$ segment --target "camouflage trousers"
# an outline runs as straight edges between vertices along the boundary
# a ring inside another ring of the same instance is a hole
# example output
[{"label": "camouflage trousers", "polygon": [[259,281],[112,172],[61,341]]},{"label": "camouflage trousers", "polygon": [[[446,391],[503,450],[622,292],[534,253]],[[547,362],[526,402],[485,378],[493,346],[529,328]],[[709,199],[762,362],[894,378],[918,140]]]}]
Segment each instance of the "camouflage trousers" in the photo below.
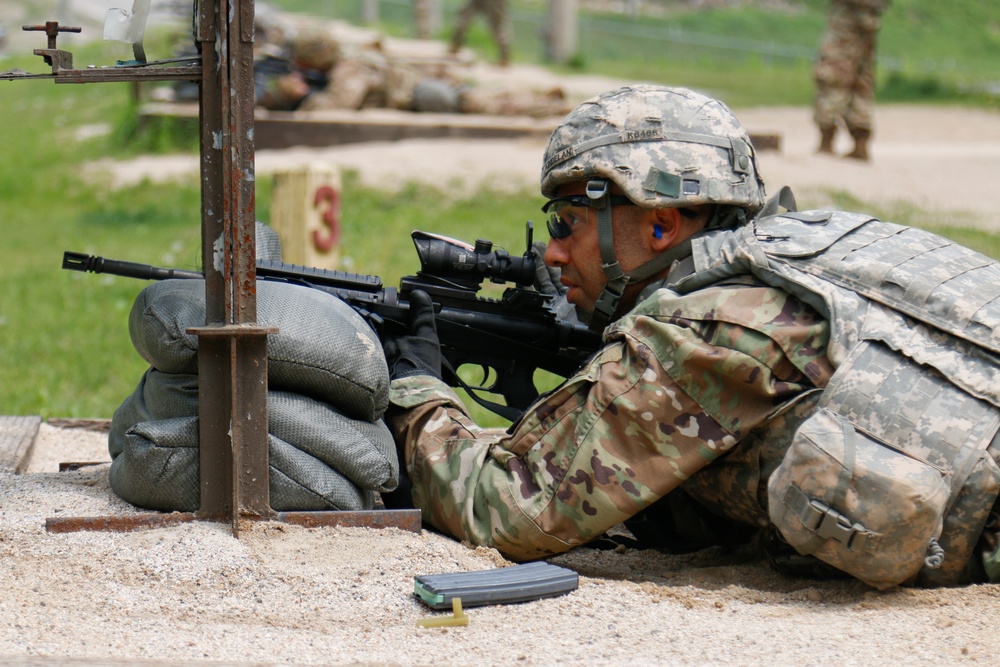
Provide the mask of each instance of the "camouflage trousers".
[{"label": "camouflage trousers", "polygon": [[870,13],[854,12],[835,7],[831,15],[828,29],[821,44],[814,72],[816,95],[814,106],[814,122],[821,128],[833,128],[842,123],[851,131],[872,129],[875,103],[875,59],[878,28],[878,16]]},{"label": "camouflage trousers", "polygon": [[500,63],[505,64],[509,63],[510,57],[510,30],[507,18],[507,0],[470,0],[459,12],[451,42],[451,51],[456,53],[463,44],[472,21],[477,14],[483,14],[487,21],[494,41],[500,51]]}]

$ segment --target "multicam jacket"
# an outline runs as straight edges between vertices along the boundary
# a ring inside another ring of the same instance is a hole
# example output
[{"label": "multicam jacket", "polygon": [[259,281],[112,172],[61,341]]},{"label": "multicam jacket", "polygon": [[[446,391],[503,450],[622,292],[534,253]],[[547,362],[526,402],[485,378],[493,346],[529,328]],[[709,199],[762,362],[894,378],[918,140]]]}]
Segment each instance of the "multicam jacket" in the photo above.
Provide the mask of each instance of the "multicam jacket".
[{"label": "multicam jacket", "polygon": [[735,230],[715,232],[696,239],[685,276],[674,275],[605,332],[605,347],[572,378],[531,407],[507,433],[486,432],[472,424],[458,398],[442,383],[421,376],[393,382],[389,420],[398,442],[404,442],[415,502],[429,523],[461,539],[494,546],[515,559],[529,559],[563,551],[588,541],[679,487],[724,515],[759,526],[773,525],[800,553],[812,555],[881,589],[901,583],[948,585],[966,583],[977,548],[987,577],[1000,580],[1000,557],[990,519],[1000,483],[1000,263],[937,236],[862,215],[819,211],[772,216]]},{"label": "multicam jacket", "polygon": [[[508,432],[484,431],[472,423],[460,400],[446,385],[428,376],[405,378],[392,383],[389,426],[404,444],[415,502],[431,525],[460,539],[495,547],[513,559],[531,559],[562,552],[591,540],[661,498],[745,438],[755,441],[784,408],[828,381],[833,369],[824,356],[829,327],[813,310],[784,291],[740,280],[683,296],[661,288],[605,331],[605,346],[581,370],[530,408]],[[766,520],[766,513],[755,502],[754,521]]]}]

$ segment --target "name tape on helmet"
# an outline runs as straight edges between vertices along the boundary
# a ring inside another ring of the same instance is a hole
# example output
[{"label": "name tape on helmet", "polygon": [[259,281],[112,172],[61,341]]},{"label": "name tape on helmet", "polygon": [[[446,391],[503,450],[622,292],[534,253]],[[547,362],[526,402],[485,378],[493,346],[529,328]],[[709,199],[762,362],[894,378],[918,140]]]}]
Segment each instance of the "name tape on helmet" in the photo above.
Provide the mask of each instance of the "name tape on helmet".
[{"label": "name tape on helmet", "polygon": [[622,132],[600,136],[559,150],[548,157],[543,164],[543,171],[548,171],[557,165],[581,154],[599,147],[616,144],[656,141],[673,141],[711,145],[729,150],[733,149],[731,139],[716,137],[711,135],[683,132],[666,132],[661,129],[644,129],[642,130],[627,130]]}]

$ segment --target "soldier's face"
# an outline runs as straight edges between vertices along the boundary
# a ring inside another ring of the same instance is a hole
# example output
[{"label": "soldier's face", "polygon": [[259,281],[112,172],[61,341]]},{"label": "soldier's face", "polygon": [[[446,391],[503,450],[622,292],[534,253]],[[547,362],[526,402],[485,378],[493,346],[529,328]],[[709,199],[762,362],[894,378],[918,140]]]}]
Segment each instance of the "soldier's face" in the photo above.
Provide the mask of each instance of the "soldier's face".
[{"label": "soldier's face", "polygon": [[[550,238],[543,259],[547,265],[560,268],[562,284],[570,289],[566,295],[569,302],[586,311],[592,311],[605,286],[607,280],[603,270],[598,239],[597,210],[589,207],[567,206],[559,211],[560,218],[571,233],[563,238]],[[638,265],[646,260],[638,258],[636,244],[625,240],[628,232],[635,233],[632,218],[641,210],[633,206],[613,206],[615,247],[618,259],[625,270]],[[557,192],[557,196],[579,195],[585,193],[586,185],[582,182],[562,185]]]}]

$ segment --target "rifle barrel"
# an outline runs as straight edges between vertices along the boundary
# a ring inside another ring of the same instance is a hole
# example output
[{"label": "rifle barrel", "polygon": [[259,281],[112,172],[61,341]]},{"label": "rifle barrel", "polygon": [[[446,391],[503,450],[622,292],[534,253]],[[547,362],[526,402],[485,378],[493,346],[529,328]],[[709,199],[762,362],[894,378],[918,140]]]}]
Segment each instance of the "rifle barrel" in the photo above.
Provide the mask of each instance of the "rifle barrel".
[{"label": "rifle barrel", "polygon": [[126,277],[149,280],[184,279],[204,279],[203,273],[170,268],[161,268],[150,265],[124,261],[110,260],[97,256],[74,252],[66,251],[63,257],[62,268],[81,272],[104,273]]}]

